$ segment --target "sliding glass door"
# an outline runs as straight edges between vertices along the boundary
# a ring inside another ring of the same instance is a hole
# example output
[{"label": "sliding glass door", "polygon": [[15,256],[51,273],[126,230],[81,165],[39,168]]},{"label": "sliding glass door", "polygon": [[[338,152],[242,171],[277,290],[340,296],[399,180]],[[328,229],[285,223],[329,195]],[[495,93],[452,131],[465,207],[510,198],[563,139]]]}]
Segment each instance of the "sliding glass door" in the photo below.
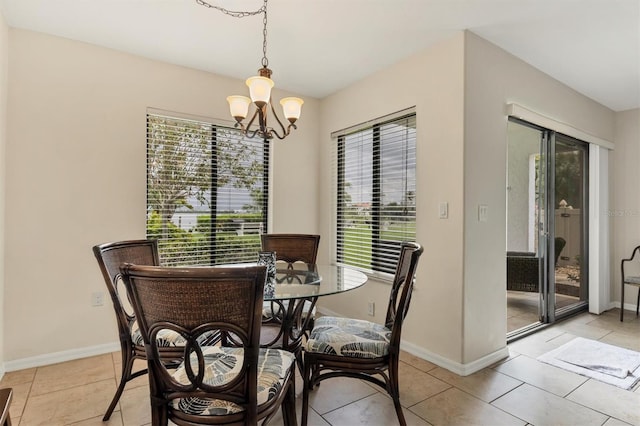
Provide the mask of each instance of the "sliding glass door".
[{"label": "sliding glass door", "polygon": [[509,336],[516,336],[534,329],[542,324],[552,323],[558,318],[586,308],[588,281],[586,264],[588,245],[587,237],[588,223],[587,211],[588,191],[588,144],[537,126],[514,119],[509,120],[507,208],[507,319]]},{"label": "sliding glass door", "polygon": [[554,257],[549,256],[550,266],[549,271],[553,278],[554,285],[551,300],[555,309],[548,308],[553,312],[553,319],[569,314],[582,307],[586,307],[588,302],[587,296],[588,280],[586,264],[588,248],[588,144],[555,132],[552,137],[554,191],[553,192],[554,209],[549,211],[552,218],[554,233],[550,252]]}]

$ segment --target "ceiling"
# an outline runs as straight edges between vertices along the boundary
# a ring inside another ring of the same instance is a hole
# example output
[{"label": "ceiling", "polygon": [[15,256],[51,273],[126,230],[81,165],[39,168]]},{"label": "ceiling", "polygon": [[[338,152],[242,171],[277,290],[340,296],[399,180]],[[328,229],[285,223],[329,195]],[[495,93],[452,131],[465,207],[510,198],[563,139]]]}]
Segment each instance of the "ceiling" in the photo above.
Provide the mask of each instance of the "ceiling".
[{"label": "ceiling", "polygon": [[[640,108],[640,0],[271,0],[268,5],[268,38],[267,55],[276,86],[309,97],[322,98],[443,39],[462,29],[467,29],[500,47],[577,91],[615,111]],[[107,47],[149,58],[237,78],[244,78],[254,74],[261,65],[262,51],[262,15],[235,18],[197,4],[195,0],[0,0],[0,8],[9,26],[36,31]],[[206,0],[211,4],[232,10],[253,11],[262,7],[262,0]]]}]

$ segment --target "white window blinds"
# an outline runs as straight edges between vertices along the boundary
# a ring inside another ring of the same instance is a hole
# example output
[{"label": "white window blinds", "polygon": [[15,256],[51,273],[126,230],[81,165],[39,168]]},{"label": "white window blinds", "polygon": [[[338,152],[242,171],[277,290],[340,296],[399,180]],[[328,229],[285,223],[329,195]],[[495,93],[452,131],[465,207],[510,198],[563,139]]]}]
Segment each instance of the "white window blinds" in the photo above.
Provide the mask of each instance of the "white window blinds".
[{"label": "white window blinds", "polygon": [[246,139],[235,129],[196,119],[149,113],[147,117],[147,238],[158,239],[161,260],[163,265],[209,265],[255,261],[260,247],[260,234],[266,231],[267,216],[269,144],[260,139]]},{"label": "white window blinds", "polygon": [[337,262],[367,270],[391,274],[395,272],[401,241],[415,241],[416,212],[415,207],[416,181],[415,177],[416,155],[416,114],[411,110],[371,122],[357,127],[355,131],[345,131],[337,136]]}]

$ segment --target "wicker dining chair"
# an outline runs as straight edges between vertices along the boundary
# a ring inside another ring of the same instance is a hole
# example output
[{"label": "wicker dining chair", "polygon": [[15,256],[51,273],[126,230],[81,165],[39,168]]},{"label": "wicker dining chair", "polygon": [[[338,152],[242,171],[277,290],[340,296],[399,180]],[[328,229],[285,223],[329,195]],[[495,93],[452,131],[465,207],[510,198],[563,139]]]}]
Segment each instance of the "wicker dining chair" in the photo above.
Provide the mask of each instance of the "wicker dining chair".
[{"label": "wicker dining chair", "polygon": [[418,243],[404,242],[401,246],[397,267],[393,281],[384,325],[363,320],[334,317],[322,317],[318,318],[306,344],[304,354],[304,378],[302,421],[303,426],[307,424],[308,412],[309,392],[322,381],[330,378],[343,376],[362,379],[383,387],[392,398],[400,425],[406,425],[399,397],[399,389],[398,374],[401,334],[403,322],[407,314],[413,288],[415,273],[423,249]]},{"label": "wicker dining chair", "polygon": [[[306,300],[301,307],[302,315],[298,317],[299,322],[288,327],[282,327],[283,316],[289,307],[289,301],[264,301],[263,306],[263,343],[271,347],[278,345],[277,341],[282,339],[282,333],[291,332],[290,340],[294,342],[295,348],[280,345],[285,349],[292,350],[296,353],[301,374],[303,369],[301,352],[295,334],[299,332],[307,336],[309,331],[313,328],[315,311],[315,301]],[[305,268],[309,265],[315,264],[319,247],[320,235],[312,234],[273,233],[261,235],[261,251],[276,252],[276,263],[285,263],[287,269]],[[295,279],[296,275],[287,275],[283,280]],[[274,327],[278,328],[279,332],[268,331]]]},{"label": "wicker dining chair", "polygon": [[315,264],[319,247],[320,235],[304,234],[262,234],[261,237],[262,250],[276,252],[276,260],[286,262],[289,269],[293,269],[296,262],[302,262],[308,264]]},{"label": "wicker dining chair", "polygon": [[[316,263],[317,256],[320,238],[320,235],[308,234],[262,234],[261,239],[262,251],[276,252],[276,262],[281,262],[286,264],[287,269],[292,269]],[[279,324],[281,320],[283,311],[288,308],[288,301],[278,303],[274,302],[265,302],[263,312],[263,325],[268,325],[274,323]],[[304,302],[304,309],[305,313],[312,309],[312,314],[307,327],[309,332],[313,327],[313,315],[315,310],[310,301]]]},{"label": "wicker dining chair", "polygon": [[[631,275],[625,272],[625,263],[632,262],[635,258],[637,253],[640,253],[640,246],[636,246],[633,250],[630,258],[623,259],[621,262],[621,296],[620,317],[620,321],[623,322],[624,312],[624,302],[625,286],[628,285],[634,286],[638,288],[637,302],[636,307],[636,316],[640,315],[639,314],[640,306],[640,276],[636,275]],[[638,263],[636,261],[636,266]]]},{"label": "wicker dining chair", "polygon": [[[261,349],[259,343],[263,292],[266,276],[266,266],[169,268],[126,264],[122,268],[123,277],[139,322],[146,348],[150,382],[150,397],[153,426],[166,426],[169,420],[178,425],[217,424],[236,424],[255,425],[260,420],[267,424],[282,406],[284,425],[296,425],[294,374],[295,357],[291,353],[277,349]],[[185,338],[184,360],[176,370],[170,370],[160,359],[161,348],[158,344],[158,335],[166,330],[170,330]],[[202,336],[213,331],[230,336],[237,346],[203,346],[198,342]]]},{"label": "wicker dining chair", "polygon": [[2,388],[0,391],[0,426],[11,426],[12,424],[10,416],[10,407],[13,395],[13,391],[12,388]]},{"label": "wicker dining chair", "polygon": [[[103,421],[107,421],[114,410],[124,390],[126,383],[138,377],[147,373],[146,368],[132,373],[135,359],[146,360],[146,356],[142,336],[136,321],[136,318],[121,280],[120,266],[126,262],[147,265],[160,265],[157,240],[131,240],[107,243],[94,246],[93,251],[98,263],[111,298],[116,318],[121,349],[122,367],[120,382],[115,394],[104,416]],[[161,336],[163,347],[160,353],[162,359],[169,363],[177,364],[182,358],[184,340],[178,335],[174,333],[166,333]],[[211,334],[206,337],[208,344],[215,344],[220,335]]]}]

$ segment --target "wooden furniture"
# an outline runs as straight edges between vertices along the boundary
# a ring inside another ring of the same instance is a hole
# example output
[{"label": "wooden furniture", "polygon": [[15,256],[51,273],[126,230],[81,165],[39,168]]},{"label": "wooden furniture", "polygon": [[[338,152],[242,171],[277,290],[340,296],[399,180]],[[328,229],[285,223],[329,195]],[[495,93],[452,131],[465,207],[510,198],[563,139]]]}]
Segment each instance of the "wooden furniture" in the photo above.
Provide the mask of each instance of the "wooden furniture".
[{"label": "wooden furniture", "polygon": [[10,416],[10,405],[12,400],[13,394],[12,388],[4,388],[0,390],[0,426],[11,426],[12,424]]},{"label": "wooden furniture", "polygon": [[624,303],[625,285],[629,285],[633,286],[638,287],[638,291],[636,311],[636,316],[638,316],[640,307],[640,276],[636,275],[630,275],[627,273],[625,273],[625,263],[631,262],[635,259],[636,254],[640,252],[640,246],[636,246],[633,250],[630,258],[624,259],[621,262],[621,298],[620,317],[620,321],[623,322],[624,310]]},{"label": "wooden furniture", "polygon": [[[293,354],[277,349],[260,349],[259,343],[264,283],[266,278],[266,266],[167,268],[126,264],[121,270],[139,322],[146,348],[150,382],[150,396],[153,426],[166,426],[169,419],[176,424],[223,424],[236,423],[254,426],[260,419],[268,422],[282,405],[285,425],[296,425]],[[181,335],[186,340],[184,360],[176,370],[170,370],[161,360],[157,336],[164,330],[170,330]],[[205,334],[213,331],[228,335],[238,346],[203,346],[198,342]]]},{"label": "wooden furniture", "polygon": [[315,264],[319,247],[320,235],[302,234],[263,234],[261,237],[262,250],[276,252],[276,260],[286,262],[289,269],[294,268],[294,263],[299,262],[310,264]]},{"label": "wooden furniture", "polygon": [[[286,269],[294,269],[298,267],[307,268],[307,265],[314,265],[316,262],[320,239],[320,235],[310,234],[261,234],[261,241],[262,251],[276,252],[276,261],[286,264]],[[272,331],[267,328],[273,326],[282,328],[282,322],[288,307],[288,301],[273,300],[264,302],[263,313],[263,324],[265,331],[263,341],[270,341],[272,346],[276,344]],[[302,332],[306,333],[313,328],[315,309],[315,300],[303,302],[303,308],[306,318]],[[302,367],[301,361],[299,357],[301,369]]]},{"label": "wooden furniture", "polygon": [[304,269],[277,269],[274,293],[265,296],[266,301],[272,301],[284,307],[280,312],[280,323],[271,323],[268,327],[263,323],[261,334],[261,347],[282,348],[295,354],[301,374],[303,370],[302,346],[304,339],[307,335],[305,330],[310,330],[309,324],[313,311],[306,306],[314,307],[319,297],[336,294],[352,290],[361,286],[367,282],[367,277],[364,273],[348,267],[333,265],[304,264]]},{"label": "wooden furniture", "polygon": [[[285,264],[287,269],[294,269],[298,267],[306,268],[307,266],[316,264],[317,254],[319,246],[320,236],[311,234],[263,234],[261,237],[261,251],[272,252],[276,253],[276,262],[281,262]],[[286,302],[283,304],[275,304],[271,302],[265,304],[263,324],[267,324],[281,321],[282,311],[286,309]],[[306,303],[305,309],[312,310],[310,303]],[[311,320],[310,328],[312,328],[313,316]]]},{"label": "wooden furniture", "polygon": [[[144,265],[159,265],[160,262],[156,240],[127,240],[129,241],[112,242],[94,246],[93,251],[98,263],[111,298],[116,318],[121,349],[122,367],[120,382],[115,394],[104,416],[103,421],[107,421],[115,408],[127,382],[147,373],[146,369],[132,373],[134,361],[138,359],[145,360],[146,356],[141,333],[137,324],[135,314],[132,309],[121,279],[120,266],[126,262]],[[167,332],[159,337],[164,345],[160,352],[161,359],[169,363],[176,363],[182,359],[184,340],[177,334]],[[219,340],[219,336],[211,334],[206,337],[211,345]]]},{"label": "wooden furniture", "polygon": [[401,425],[406,425],[399,398],[398,371],[402,325],[407,314],[411,297],[417,265],[423,249],[419,244],[406,242],[401,245],[397,267],[393,281],[384,325],[362,320],[333,317],[319,317],[305,346],[304,357],[304,378],[302,421],[302,426],[307,425],[309,392],[323,380],[342,376],[362,379],[375,384],[386,390],[393,400],[398,419]]}]

